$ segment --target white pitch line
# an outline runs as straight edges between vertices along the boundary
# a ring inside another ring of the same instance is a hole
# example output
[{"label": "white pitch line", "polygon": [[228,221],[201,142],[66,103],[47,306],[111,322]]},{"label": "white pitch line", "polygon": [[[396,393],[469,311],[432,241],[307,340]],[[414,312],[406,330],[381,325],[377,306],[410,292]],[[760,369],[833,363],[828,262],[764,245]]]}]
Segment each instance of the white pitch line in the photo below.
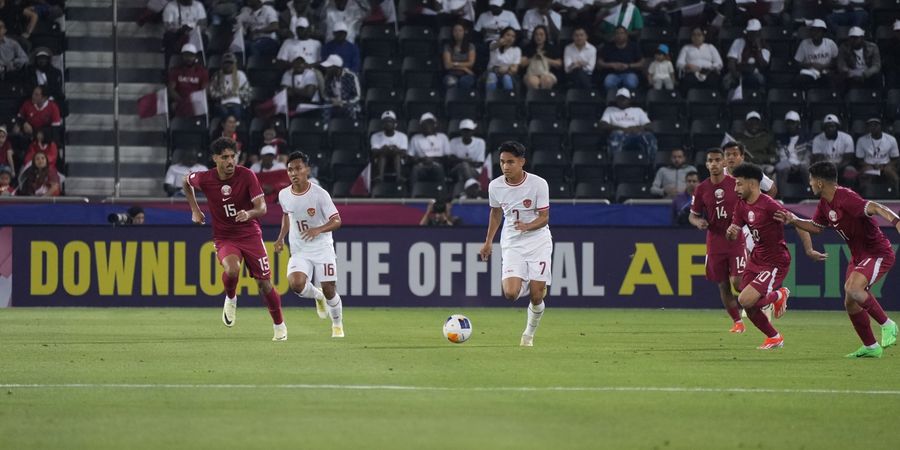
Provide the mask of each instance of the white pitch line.
[{"label": "white pitch line", "polygon": [[900,390],[793,389],[761,388],[721,388],[699,387],[640,387],[618,386],[581,386],[520,387],[512,386],[482,387],[450,387],[428,386],[312,384],[276,384],[272,385],[258,384],[103,384],[74,383],[72,384],[0,384],[0,388],[47,389],[286,389],[309,390],[374,390],[397,391],[436,391],[475,392],[649,392],[678,393],[729,393],[752,394],[803,394],[836,395],[900,395]]}]

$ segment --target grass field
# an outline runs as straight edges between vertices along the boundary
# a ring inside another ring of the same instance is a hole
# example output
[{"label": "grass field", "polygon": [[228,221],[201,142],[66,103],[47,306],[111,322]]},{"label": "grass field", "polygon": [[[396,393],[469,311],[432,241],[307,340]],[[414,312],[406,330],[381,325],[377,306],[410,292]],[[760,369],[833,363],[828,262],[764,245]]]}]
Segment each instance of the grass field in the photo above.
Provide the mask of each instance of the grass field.
[{"label": "grass field", "polygon": [[[764,338],[754,329],[743,335],[730,335],[724,311],[561,309],[548,308],[532,349],[517,347],[525,318],[524,309],[379,309],[345,308],[346,339],[330,339],[330,324],[317,318],[312,307],[286,309],[289,342],[271,343],[272,327],[265,309],[246,300],[233,330],[221,325],[219,309],[0,309],[0,449],[323,448],[471,448],[475,449],[572,448],[746,448],[893,448],[900,437],[897,416],[900,405],[900,348],[890,348],[881,360],[847,360],[842,357],[860,345],[844,313],[790,311],[776,324],[786,337],[786,348],[768,353],[754,349]],[[442,320],[453,311],[467,314],[475,325],[473,339],[459,346],[446,342],[440,333]]]}]

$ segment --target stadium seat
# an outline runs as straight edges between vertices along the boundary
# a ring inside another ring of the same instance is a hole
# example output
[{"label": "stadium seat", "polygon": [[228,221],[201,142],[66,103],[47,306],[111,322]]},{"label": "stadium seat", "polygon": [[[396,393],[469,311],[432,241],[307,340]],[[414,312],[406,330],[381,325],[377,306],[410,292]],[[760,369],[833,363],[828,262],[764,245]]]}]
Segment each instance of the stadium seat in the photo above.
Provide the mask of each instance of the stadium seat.
[{"label": "stadium seat", "polygon": [[443,182],[435,182],[419,181],[413,183],[411,197],[416,198],[423,198],[440,199],[445,197],[447,193]]},{"label": "stadium seat", "polygon": [[777,57],[773,55],[769,65],[769,70],[766,76],[766,86],[770,89],[790,89],[794,86],[794,81],[800,69],[793,58],[793,55],[782,57]]},{"label": "stadium seat", "polygon": [[660,168],[669,165],[671,161],[672,150],[659,150],[656,155],[653,165],[652,171],[654,172]]},{"label": "stadium seat", "polygon": [[616,188],[615,202],[621,203],[631,199],[652,199],[656,198],[650,191],[648,183],[644,182],[628,182],[624,183],[619,183]]},{"label": "stadium seat", "polygon": [[345,198],[352,197],[351,191],[355,181],[337,181],[332,184],[330,192],[333,198]]},{"label": "stadium seat", "polygon": [[569,168],[569,163],[565,154],[560,151],[541,151],[533,153],[530,162],[531,170],[540,176],[546,179],[561,179],[566,176]]},{"label": "stadium seat", "polygon": [[648,114],[654,121],[659,120],[679,120],[687,117],[687,107],[684,99],[677,91],[651,90],[646,93],[646,110]]},{"label": "stadium seat", "polygon": [[724,111],[724,102],[723,97],[717,90],[707,89],[690,89],[687,94],[687,102],[690,116],[692,120],[701,119],[718,119]]},{"label": "stadium seat", "polygon": [[871,5],[870,21],[874,21],[875,26],[881,26],[892,25],[895,20],[900,20],[900,1],[896,0],[874,0],[868,5]]},{"label": "stadium seat", "polygon": [[593,151],[578,151],[573,153],[572,160],[573,171],[575,179],[579,182],[603,182],[608,178],[610,167],[608,157],[605,152],[599,152],[595,150]]},{"label": "stadium seat", "polygon": [[340,150],[359,151],[364,148],[362,138],[364,133],[363,124],[357,120],[346,118],[333,118],[328,124],[328,137],[331,148],[336,152]]},{"label": "stadium seat", "polygon": [[401,64],[399,60],[385,57],[375,56],[367,56],[363,63],[363,74],[362,81],[366,88],[378,87],[389,88],[399,88],[401,85]]},{"label": "stadium seat", "polygon": [[198,116],[194,117],[175,117],[170,120],[170,149],[194,149],[198,150],[208,148],[207,141],[208,132],[206,124],[206,120],[204,116]]},{"label": "stadium seat", "polygon": [[402,198],[407,197],[407,191],[406,187],[400,184],[392,182],[382,181],[374,186],[372,190],[372,196],[376,198]]},{"label": "stadium seat", "polygon": [[420,56],[406,56],[403,61],[402,68],[402,75],[406,88],[414,88],[435,89],[440,87],[439,76],[440,72],[440,63],[435,59],[419,57]]},{"label": "stadium seat", "polygon": [[674,50],[677,42],[677,37],[678,30],[673,28],[661,27],[645,27],[640,30],[640,36],[638,41],[643,55],[654,55],[656,50],[660,44],[665,44],[669,46],[671,52]]},{"label": "stadium seat", "polygon": [[728,131],[728,125],[721,121],[701,120],[694,120],[691,124],[691,135],[692,147],[697,150],[704,150],[713,147],[720,147],[725,136],[726,131]]},{"label": "stadium seat", "polygon": [[365,108],[368,119],[380,119],[383,112],[390,110],[395,112],[395,114],[401,114],[403,110],[404,92],[398,89],[384,88],[371,88],[366,91],[365,98]]},{"label": "stadium seat", "polygon": [[373,56],[389,58],[397,55],[397,38],[394,25],[388,24],[386,25],[367,25],[362,28],[357,39],[362,54],[368,57]]},{"label": "stadium seat", "polygon": [[[492,119],[488,126],[488,136],[486,141],[487,147],[490,151],[495,153],[500,144],[506,141],[513,140],[523,143],[526,143],[527,133],[527,128],[523,123],[515,121],[500,119]],[[493,160],[497,165],[500,161],[495,154]]]},{"label": "stadium seat", "polygon": [[802,91],[789,89],[770,89],[767,94],[768,116],[774,119],[783,119],[788,111],[795,111],[800,114],[802,119],[806,118],[805,111],[805,105],[804,94]]},{"label": "stadium seat", "polygon": [[515,91],[507,91],[499,89],[485,93],[485,113],[492,119],[497,119],[516,120],[522,117],[522,106],[523,100],[519,94]]},{"label": "stadium seat", "polygon": [[596,181],[578,181],[574,191],[574,197],[577,199],[602,199],[613,200],[615,197],[615,188],[612,184]]},{"label": "stadium seat", "polygon": [[406,93],[404,108],[407,116],[411,120],[417,120],[425,113],[431,113],[438,117],[444,117],[443,110],[443,102],[440,91],[436,89],[410,88]]},{"label": "stadium seat", "polygon": [[548,183],[549,195],[551,199],[571,199],[573,196],[573,192],[568,182],[564,179],[547,179]]},{"label": "stadium seat", "polygon": [[399,40],[401,53],[405,56],[412,56],[422,58],[429,58],[437,53],[437,34],[432,28],[421,26],[410,26],[408,25],[401,28],[398,36]]},{"label": "stadium seat", "polygon": [[[743,37],[744,33],[743,27],[739,26],[727,26],[719,29],[718,34],[718,47],[719,48],[724,60],[724,55],[726,55],[732,44],[737,38]],[[707,42],[715,45],[715,42],[710,42],[710,38],[706,38]]]},{"label": "stadium seat", "polygon": [[[789,58],[793,57],[792,50],[794,39],[792,35],[791,30],[785,27],[767,26],[762,28],[760,33],[762,38],[767,44],[773,58]],[[727,53],[728,49],[723,49]]]},{"label": "stadium seat", "polygon": [[561,93],[553,90],[543,90],[533,89],[527,91],[526,98],[527,114],[529,119],[555,120],[564,116],[564,98]]},{"label": "stadium seat", "polygon": [[444,106],[447,116],[452,119],[470,119],[475,120],[481,118],[480,109],[480,98],[476,92],[462,89],[462,88],[455,87],[447,90],[445,102]]},{"label": "stadium seat", "polygon": [[289,140],[292,149],[303,151],[309,155],[312,161],[321,166],[329,161],[331,152],[327,132],[325,131],[324,124],[320,119],[306,118],[295,118],[291,120],[289,128]]},{"label": "stadium seat", "polygon": [[532,153],[541,152],[563,152],[565,149],[565,137],[567,129],[567,124],[563,122],[538,119],[532,119],[529,123],[528,131],[529,135],[529,143],[528,147]]},{"label": "stadium seat", "polygon": [[729,101],[728,106],[731,120],[739,120],[743,121],[748,113],[752,111],[755,111],[766,117],[766,92],[759,90],[742,90],[742,99]]},{"label": "stadium seat", "polygon": [[653,133],[657,140],[657,145],[660,150],[671,150],[677,148],[684,148],[685,140],[688,131],[686,126],[680,120],[662,119],[658,120],[654,119],[650,124],[648,128]]},{"label": "stadium seat", "polygon": [[600,117],[606,106],[605,99],[601,92],[595,90],[569,89],[566,94],[566,109],[570,118],[577,118],[584,117],[589,118]]},{"label": "stadium seat", "polygon": [[885,109],[884,114],[887,119],[890,120],[900,119],[900,89],[896,88],[890,89],[887,93],[885,103]]},{"label": "stadium seat", "polygon": [[626,182],[646,182],[649,178],[654,163],[642,152],[634,152],[622,151],[612,155],[612,167],[614,176],[617,182],[621,183]]},{"label": "stadium seat", "polygon": [[249,128],[249,145],[249,151],[257,152],[261,147],[263,143],[263,134],[264,130],[270,127],[274,127],[277,133],[281,136],[287,136],[287,126],[284,122],[285,118],[280,115],[276,115],[270,119],[256,118],[252,119]]},{"label": "stadium seat", "polygon": [[839,92],[832,89],[810,89],[806,91],[807,109],[814,117],[814,119],[819,119],[823,118],[828,114],[836,114],[839,118],[844,117],[844,100]]},{"label": "stadium seat", "polygon": [[874,90],[856,89],[851,89],[845,94],[846,104],[846,108],[848,115],[851,120],[866,120],[873,117],[882,118],[882,106],[881,102],[884,97],[882,92]]},{"label": "stadium seat", "polygon": [[786,202],[793,203],[812,198],[812,194],[810,191],[810,187],[805,183],[785,183],[782,188],[779,189],[779,196]]},{"label": "stadium seat", "polygon": [[354,182],[369,162],[368,152],[359,150],[342,149],[336,150],[332,153],[331,162],[331,174],[333,182],[343,181]]},{"label": "stadium seat", "polygon": [[867,199],[874,200],[894,200],[898,198],[898,193],[896,187],[891,184],[885,183],[868,183],[863,185],[862,196]]},{"label": "stadium seat", "polygon": [[247,65],[247,76],[249,81],[252,86],[268,87],[275,88],[279,88],[284,71],[277,69],[274,63],[274,58],[270,57],[253,56],[249,58]]},{"label": "stadium seat", "polygon": [[589,116],[592,118],[575,118],[569,122],[569,135],[568,140],[572,152],[581,151],[587,151],[595,153],[605,152],[605,148],[607,142],[605,134],[601,132],[596,116]]},{"label": "stadium seat", "polygon": [[849,130],[848,132],[853,138],[854,142],[858,140],[862,135],[868,134],[868,128],[865,119],[855,119],[850,122]]}]

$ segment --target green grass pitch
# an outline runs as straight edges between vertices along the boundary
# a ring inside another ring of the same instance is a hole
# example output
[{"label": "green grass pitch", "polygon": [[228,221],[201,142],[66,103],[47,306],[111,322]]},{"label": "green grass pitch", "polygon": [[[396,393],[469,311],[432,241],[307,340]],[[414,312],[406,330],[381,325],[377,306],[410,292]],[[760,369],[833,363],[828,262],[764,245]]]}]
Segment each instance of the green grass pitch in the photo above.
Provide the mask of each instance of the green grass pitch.
[{"label": "green grass pitch", "polygon": [[[731,335],[725,311],[564,309],[549,304],[532,349],[517,347],[525,319],[524,303],[513,309],[345,308],[346,339],[330,339],[330,321],[317,319],[311,306],[285,308],[290,340],[274,344],[269,316],[256,298],[243,300],[233,330],[222,326],[219,309],[1,309],[0,323],[0,449],[41,449],[409,448],[538,449],[605,448],[757,449],[892,448],[900,437],[900,348],[889,348],[881,360],[847,360],[842,357],[860,345],[844,313],[791,311],[775,324],[786,337],[786,347],[776,351],[755,350],[764,338],[749,322],[746,335]],[[462,346],[446,342],[441,333],[442,320],[452,313],[464,313],[473,321],[474,337]]]}]

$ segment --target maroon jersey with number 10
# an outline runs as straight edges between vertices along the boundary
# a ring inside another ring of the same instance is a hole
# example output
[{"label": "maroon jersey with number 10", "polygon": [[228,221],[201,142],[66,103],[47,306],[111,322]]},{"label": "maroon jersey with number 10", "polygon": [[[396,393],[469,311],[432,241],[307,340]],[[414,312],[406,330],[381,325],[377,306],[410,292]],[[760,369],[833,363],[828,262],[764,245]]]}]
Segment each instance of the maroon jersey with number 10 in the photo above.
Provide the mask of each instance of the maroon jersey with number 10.
[{"label": "maroon jersey with number 10", "polygon": [[774,266],[786,268],[790,265],[791,257],[786,245],[784,235],[784,225],[773,218],[775,212],[784,210],[783,206],[766,194],[761,194],[753,205],[742,200],[738,202],[732,222],[739,227],[748,226],[755,244],[748,261],[747,268],[750,272],[759,272],[767,270]]},{"label": "maroon jersey with number 10", "polygon": [[254,173],[250,170],[242,166],[236,166],[233,176],[226,180],[220,180],[216,168],[205,171],[191,173],[188,177],[189,183],[196,189],[200,189],[206,197],[210,212],[212,216],[213,238],[227,240],[253,236],[261,236],[261,229],[257,219],[252,219],[245,222],[236,222],[235,217],[238,211],[244,210],[249,211],[253,209],[253,200],[264,195],[260,185]]},{"label": "maroon jersey with number 10", "polygon": [[720,183],[714,185],[709,178],[705,180],[696,187],[692,198],[691,213],[698,216],[704,216],[709,224],[706,243],[708,254],[742,254],[744,246],[743,232],[735,241],[728,241],[724,234],[732,222],[732,215],[739,200],[735,190],[735,178],[726,175]]}]

